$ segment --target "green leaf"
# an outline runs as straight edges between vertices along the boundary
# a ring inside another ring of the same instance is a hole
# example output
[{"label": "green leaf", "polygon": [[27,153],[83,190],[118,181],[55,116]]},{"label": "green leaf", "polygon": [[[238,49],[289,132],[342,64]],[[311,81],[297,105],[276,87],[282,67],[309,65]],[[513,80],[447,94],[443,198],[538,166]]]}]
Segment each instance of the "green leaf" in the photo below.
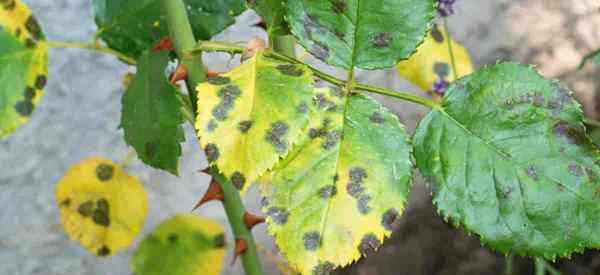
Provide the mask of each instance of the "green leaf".
[{"label": "green leaf", "polygon": [[205,151],[209,162],[215,165],[228,177],[238,189],[246,190],[257,177],[275,165],[281,158],[286,156],[290,148],[300,137],[301,132],[308,122],[308,107],[313,95],[313,76],[311,71],[303,65],[290,64],[284,63],[264,57],[263,53],[259,52],[252,58],[230,72],[219,77],[210,78],[198,86],[198,112],[196,124],[202,147]]},{"label": "green leaf", "polygon": [[269,37],[277,36],[281,36],[290,34],[289,26],[287,24],[284,19],[285,12],[285,8],[286,0],[255,0],[250,2],[249,0],[251,8],[255,10],[263,19],[267,26],[267,32]]},{"label": "green leaf", "polygon": [[47,65],[47,47],[43,32],[28,7],[19,0],[12,1],[0,1],[0,84],[0,131],[0,138],[9,135],[28,120],[43,95],[43,89],[46,85],[48,72]]},{"label": "green leaf", "polygon": [[[169,35],[162,5],[160,0],[142,0],[138,1],[124,0],[93,0],[96,23],[98,27],[97,35],[105,41],[110,47],[138,59],[144,50],[150,47],[153,43],[162,38]],[[184,0],[188,13],[194,34],[198,40],[208,40],[213,36],[235,22],[235,17],[245,10],[245,0],[221,0],[217,1],[195,0]]]},{"label": "green leaf", "polygon": [[169,52],[161,52],[149,51],[142,55],[138,62],[138,71],[122,98],[121,126],[124,131],[125,141],[135,149],[140,159],[145,163],[153,167],[165,170],[175,175],[178,175],[178,159],[181,155],[181,148],[180,144],[185,138],[181,124],[185,121],[181,111],[182,105],[178,98],[177,90],[166,78],[164,70],[169,60]]},{"label": "green leaf", "polygon": [[349,69],[355,67],[366,69],[375,69],[392,67],[400,60],[405,59],[412,55],[425,36],[434,15],[434,0],[293,0],[288,0],[288,14],[287,19],[290,25],[292,33],[297,37],[300,44],[316,57],[329,64]]},{"label": "green leaf", "polygon": [[597,65],[600,65],[600,49],[598,49],[588,54],[583,58],[578,67],[578,69],[581,69],[590,61]]},{"label": "green leaf", "polygon": [[77,241],[91,253],[95,255],[104,257],[114,255],[131,245],[135,238],[142,230],[148,210],[148,200],[142,184],[137,178],[129,175],[120,167],[109,160],[95,157],[84,160],[69,169],[61,180],[56,186],[56,201],[59,206],[61,221],[65,231],[70,238]]},{"label": "green leaf", "polygon": [[506,63],[487,67],[472,75],[462,78],[452,85],[444,99],[442,109],[433,110],[420,124],[414,136],[415,156],[420,172],[429,179],[433,190],[433,200],[441,214],[446,218],[481,236],[482,242],[504,253],[538,256],[552,259],[557,256],[567,256],[586,247],[598,247],[600,243],[600,184],[598,180],[600,173],[598,150],[587,137],[580,105],[572,99],[571,92],[557,82],[544,79],[531,67]]},{"label": "green leaf", "polygon": [[224,255],[225,239],[222,227],[216,222],[189,214],[180,214],[162,222],[154,231],[141,242],[132,259],[130,264],[135,274],[152,275],[217,275],[221,272]]},{"label": "green leaf", "polygon": [[276,243],[291,265],[304,274],[323,274],[338,266],[348,265],[378,247],[397,227],[408,198],[412,177],[412,165],[410,159],[410,145],[403,127],[395,115],[372,99],[361,95],[345,96],[342,91],[334,88],[322,88],[317,90],[314,104],[311,108],[311,122],[290,154],[269,172],[259,179],[263,201],[263,211],[268,214],[268,232],[275,236]]}]

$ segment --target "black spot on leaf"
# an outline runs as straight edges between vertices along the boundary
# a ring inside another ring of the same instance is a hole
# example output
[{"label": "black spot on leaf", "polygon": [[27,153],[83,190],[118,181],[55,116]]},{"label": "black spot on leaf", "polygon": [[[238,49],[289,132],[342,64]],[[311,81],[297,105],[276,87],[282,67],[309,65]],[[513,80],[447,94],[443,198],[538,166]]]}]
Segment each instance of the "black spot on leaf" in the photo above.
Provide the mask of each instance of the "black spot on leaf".
[{"label": "black spot on leaf", "polygon": [[252,126],[253,124],[253,122],[249,120],[245,120],[238,123],[238,129],[243,133],[247,133]]},{"label": "black spot on leaf", "polygon": [[326,97],[325,94],[319,93],[313,99],[315,105],[316,105],[319,110],[325,110],[329,112],[333,112],[337,110],[337,105]]},{"label": "black spot on leaf", "polygon": [[397,210],[393,209],[389,209],[382,215],[382,219],[381,221],[382,225],[386,230],[390,231],[394,231],[398,229],[400,224],[400,216]]},{"label": "black spot on leaf", "polygon": [[156,155],[158,147],[155,143],[150,142],[146,142],[144,148],[144,155],[149,159],[153,159]]},{"label": "black spot on leaf", "polygon": [[110,255],[111,251],[108,247],[104,245],[105,246],[102,246],[99,250],[98,248],[97,255],[103,257]]},{"label": "black spot on leaf", "polygon": [[42,34],[41,29],[36,19],[31,15],[30,15],[26,21],[25,24],[25,28],[30,32],[33,39],[37,41],[41,39],[42,38]]},{"label": "black spot on leaf", "polygon": [[584,143],[586,139],[582,126],[577,128],[574,128],[563,122],[560,122],[554,125],[553,130],[554,135],[558,137],[562,137],[566,139],[568,143],[578,145],[580,145]]},{"label": "black spot on leaf", "polygon": [[345,13],[347,10],[347,3],[344,1],[346,0],[333,0],[332,2],[331,0],[332,6],[332,10],[336,13],[340,14],[341,13]]},{"label": "black spot on leaf", "polygon": [[433,70],[436,75],[441,79],[443,79],[447,77],[449,73],[449,66],[447,63],[441,62],[435,62],[433,66]]},{"label": "black spot on leaf", "polygon": [[342,98],[344,97],[345,93],[343,89],[337,86],[331,86],[330,89],[330,95],[335,97]]},{"label": "black spot on leaf", "polygon": [[334,268],[335,267],[334,264],[328,261],[324,261],[326,262],[321,262],[316,266],[314,267],[312,271],[312,275],[329,275],[330,273]]},{"label": "black spot on leaf", "polygon": [[94,222],[98,225],[106,227],[110,226],[109,206],[108,201],[105,199],[101,199],[97,201],[96,209],[94,210],[92,218]]},{"label": "black spot on leaf", "polygon": [[319,189],[319,193],[320,197],[324,199],[328,199],[333,197],[337,194],[337,190],[336,186],[332,184],[333,185],[328,185],[323,187]]},{"label": "black spot on leaf", "polygon": [[178,239],[178,237],[176,233],[172,233],[168,235],[168,238],[167,238],[170,243],[176,243]]},{"label": "black spot on leaf", "polygon": [[337,131],[332,131],[328,132],[324,141],[321,146],[323,149],[328,150],[332,149],[333,148],[338,144],[342,137],[342,133],[343,132],[335,130]]},{"label": "black spot on leaf", "polygon": [[24,95],[26,101],[32,101],[35,95],[35,89],[33,87],[29,87],[29,86],[25,88]]},{"label": "black spot on leaf", "polygon": [[444,42],[444,38],[443,35],[440,30],[438,25],[436,24],[434,24],[432,29],[431,31],[431,35],[435,42],[439,43],[443,43]]},{"label": "black spot on leaf", "polygon": [[114,172],[114,168],[111,164],[101,163],[96,167],[95,171],[97,179],[101,181],[108,181],[112,179]]},{"label": "black spot on leaf", "polygon": [[372,233],[368,233],[370,234],[367,234],[363,237],[359,246],[358,249],[362,255],[366,255],[377,250],[381,244],[376,235]]},{"label": "black spot on leaf", "polygon": [[305,249],[309,251],[313,251],[317,250],[320,246],[321,242],[320,234],[316,231],[312,231],[310,232],[305,233],[303,238],[304,240],[304,245]]},{"label": "black spot on leaf", "polygon": [[61,203],[61,207],[69,207],[71,203],[71,200],[68,198],[64,200]]},{"label": "black spot on leaf", "polygon": [[308,112],[308,105],[304,102],[303,102],[298,105],[296,110],[298,111],[296,112],[303,114]]},{"label": "black spot on leaf", "polygon": [[31,48],[30,49],[35,47],[37,43],[32,39],[31,38],[27,38],[25,41],[25,44],[27,48]]},{"label": "black spot on leaf", "polygon": [[241,94],[240,89],[236,86],[232,85],[228,85],[220,89],[217,94],[221,99],[221,102],[213,108],[212,113],[214,118],[220,121],[226,120],[229,112],[233,107],[235,101]]},{"label": "black spot on leaf", "polygon": [[267,212],[267,215],[272,219],[274,223],[281,225],[286,223],[288,219],[289,214],[286,209],[278,207],[270,207]]},{"label": "black spot on leaf", "polygon": [[15,106],[15,108],[16,112],[20,114],[22,116],[27,117],[31,115],[33,111],[34,107],[33,103],[29,100],[21,100],[23,101],[18,101]]},{"label": "black spot on leaf", "polygon": [[205,146],[205,152],[207,159],[209,162],[213,162],[217,161],[220,155],[217,145],[210,143]]},{"label": "black spot on leaf", "polygon": [[284,139],[284,137],[287,133],[289,129],[288,125],[282,121],[278,121],[271,124],[271,129],[267,133],[266,137],[266,141],[274,146],[276,151],[281,154],[286,152],[287,148],[287,143]]},{"label": "black spot on leaf", "polygon": [[304,71],[303,70],[300,66],[292,64],[285,64],[281,65],[277,65],[276,69],[283,74],[294,77],[298,77],[303,75]]},{"label": "black spot on leaf", "polygon": [[41,90],[42,89],[46,86],[47,82],[47,77],[44,75],[38,75],[35,82],[35,86],[36,88]]},{"label": "black spot on leaf", "polygon": [[371,200],[371,197],[363,194],[363,195],[360,196],[357,201],[357,207],[359,212],[364,215],[368,214],[371,209],[369,204]]},{"label": "black spot on leaf", "polygon": [[92,216],[93,212],[94,204],[93,206],[93,201],[89,200],[79,205],[78,209],[78,213],[82,216],[84,217],[88,217]]},{"label": "black spot on leaf", "polygon": [[226,244],[225,234],[220,234],[216,236],[215,236],[213,240],[214,246],[216,248],[224,248]]},{"label": "black spot on leaf", "polygon": [[8,11],[9,11],[13,10],[16,6],[16,4],[15,0],[1,0],[0,3],[3,7],[5,9]]},{"label": "black spot on leaf", "polygon": [[241,172],[239,172],[237,171],[233,173],[230,178],[233,185],[239,190],[241,190],[244,186],[246,180],[244,176]]},{"label": "black spot on leaf", "polygon": [[392,38],[391,34],[387,32],[382,32],[384,33],[380,33],[374,36],[371,41],[373,46],[377,48],[383,48],[388,47],[392,39]]},{"label": "black spot on leaf", "polygon": [[216,120],[215,119],[211,119],[208,123],[206,128],[207,132],[213,132],[218,126],[218,124]]},{"label": "black spot on leaf", "polygon": [[310,53],[316,57],[321,60],[326,60],[329,56],[329,49],[327,46],[319,44],[315,42],[312,46],[310,50]]},{"label": "black spot on leaf", "polygon": [[372,123],[377,124],[381,124],[385,121],[384,118],[381,113],[377,112],[373,112],[371,116],[369,117],[369,121]]},{"label": "black spot on leaf", "polygon": [[349,195],[355,198],[359,198],[362,193],[363,193],[364,189],[362,185],[363,182],[367,175],[366,171],[363,168],[359,167],[355,167],[350,170],[349,173],[350,180],[347,186],[347,191]]},{"label": "black spot on leaf", "polygon": [[213,85],[223,85],[228,84],[231,82],[230,78],[226,77],[217,76],[213,77],[209,77],[207,78],[207,82]]}]

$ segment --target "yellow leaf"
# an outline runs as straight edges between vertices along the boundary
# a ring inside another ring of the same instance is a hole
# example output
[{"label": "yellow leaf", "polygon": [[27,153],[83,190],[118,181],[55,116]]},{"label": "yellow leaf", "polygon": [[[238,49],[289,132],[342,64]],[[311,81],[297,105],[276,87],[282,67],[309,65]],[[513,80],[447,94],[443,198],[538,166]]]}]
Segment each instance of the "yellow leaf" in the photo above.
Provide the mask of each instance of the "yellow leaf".
[{"label": "yellow leaf", "polygon": [[214,221],[188,214],[180,214],[162,222],[154,231],[141,242],[131,261],[131,266],[135,274],[146,275],[217,275],[221,272],[224,255],[225,239],[222,227]]},{"label": "yellow leaf", "polygon": [[[442,80],[450,82],[455,80],[448,47],[448,35],[443,29],[436,25],[434,25],[424,42],[417,50],[417,52],[407,60],[398,63],[398,70],[400,75],[425,91],[432,92],[434,83]],[[473,73],[473,66],[469,55],[466,49],[459,43],[451,39],[452,48],[454,53],[458,78]]]},{"label": "yellow leaf", "polygon": [[28,120],[42,96],[47,80],[47,47],[44,35],[38,23],[27,6],[19,0],[11,0],[7,1],[0,1],[0,83],[0,130],[0,137],[8,135]]},{"label": "yellow leaf", "polygon": [[56,186],[56,198],[60,211],[62,224],[68,236],[72,239],[77,241],[90,252],[98,256],[110,256],[129,246],[142,229],[148,209],[147,195],[140,181],[136,178],[129,175],[111,161],[99,158],[89,158],[74,166],[68,170],[61,181]]},{"label": "yellow leaf", "polygon": [[272,167],[282,158],[286,156],[289,150],[299,137],[308,120],[307,108],[313,97],[313,77],[311,71],[302,65],[283,63],[266,57],[260,52],[232,71],[219,77],[213,77],[198,86],[198,113],[196,125],[202,146],[205,151],[209,162],[216,165],[232,182],[238,189],[246,190],[257,177]]}]

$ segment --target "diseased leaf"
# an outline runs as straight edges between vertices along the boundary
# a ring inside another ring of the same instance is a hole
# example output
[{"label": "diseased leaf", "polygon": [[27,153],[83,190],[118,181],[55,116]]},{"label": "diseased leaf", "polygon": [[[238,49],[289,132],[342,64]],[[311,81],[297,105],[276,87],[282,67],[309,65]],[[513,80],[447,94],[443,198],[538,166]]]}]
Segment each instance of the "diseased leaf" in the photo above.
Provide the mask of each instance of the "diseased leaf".
[{"label": "diseased leaf", "polygon": [[482,242],[501,252],[522,255],[542,256],[551,259],[557,256],[567,256],[586,247],[598,247],[600,243],[600,190],[598,162],[600,155],[585,133],[580,105],[572,99],[571,92],[557,82],[546,80],[531,67],[506,63],[487,67],[476,73],[461,79],[452,85],[444,99],[442,109],[434,110],[421,122],[414,136],[415,156],[420,172],[429,179],[433,189],[434,201],[440,213],[446,218],[481,236]]},{"label": "diseased leaf", "polygon": [[266,24],[267,28],[267,32],[269,37],[286,35],[290,34],[289,26],[287,24],[284,19],[285,11],[286,0],[256,0],[252,1],[249,1],[251,8],[255,10],[262,18]]},{"label": "diseased leaf", "polygon": [[198,114],[196,124],[202,147],[205,151],[209,162],[217,164],[220,170],[241,190],[246,190],[254,180],[268,169],[272,168],[279,159],[286,156],[293,144],[300,138],[301,130],[306,126],[308,119],[308,104],[312,101],[313,91],[312,83],[313,79],[312,72],[303,65],[287,64],[264,57],[263,53],[260,52],[232,71],[219,77],[210,78],[198,86]]},{"label": "diseased leaf", "polygon": [[[101,37],[110,47],[133,57],[137,58],[156,41],[169,35],[161,0],[141,0],[137,1],[125,0],[94,0],[93,3],[96,23],[98,27],[97,36]],[[221,0],[217,1],[195,0],[184,0],[195,38],[199,40],[208,40],[213,36],[235,22],[235,17],[245,10],[245,0]]]},{"label": "diseased leaf", "polygon": [[89,158],[74,166],[69,169],[56,187],[56,200],[60,210],[61,222],[68,236],[72,239],[77,241],[92,254],[99,256],[111,256],[128,247],[142,230],[148,207],[147,196],[141,183],[137,178],[129,175],[111,161],[106,159],[98,158]]},{"label": "diseased leaf", "polygon": [[19,0],[11,0],[9,1],[0,1],[0,134],[0,138],[9,135],[28,120],[43,95],[43,89],[46,85],[48,72],[47,65],[47,46],[45,42],[45,37],[38,23],[27,6]]},{"label": "diseased leaf", "polygon": [[225,237],[222,227],[216,222],[189,214],[180,214],[162,222],[154,231],[141,242],[131,261],[131,266],[135,274],[152,275],[217,275],[221,273],[225,244]]},{"label": "diseased leaf", "polygon": [[178,175],[178,160],[181,155],[181,143],[185,140],[182,124],[184,120],[181,110],[181,103],[177,97],[177,90],[166,78],[164,71],[169,59],[169,52],[148,51],[138,61],[138,71],[134,78],[123,95],[122,100],[121,126],[124,131],[125,141],[135,149],[140,159],[145,163],[153,167],[165,170],[175,175]]},{"label": "diseased leaf", "polygon": [[[449,36],[445,31],[434,24],[423,44],[418,48],[416,53],[407,60],[398,63],[398,70],[401,76],[405,78],[423,90],[433,94],[436,90],[435,84],[446,86],[450,83],[456,80],[454,76],[453,67],[451,64],[451,57],[449,53],[448,42]],[[450,38],[455,59],[455,63],[457,70],[457,74],[459,78],[473,72],[473,66],[469,55],[466,49],[460,44]]]},{"label": "diseased leaf", "polygon": [[346,68],[358,67],[365,69],[376,69],[394,66],[399,61],[407,58],[412,55],[425,36],[434,15],[435,0],[288,0],[288,13],[287,18],[292,32],[298,39],[299,43],[305,47],[311,54],[329,64]]},{"label": "diseased leaf", "polygon": [[268,232],[275,236],[276,243],[289,262],[303,274],[326,274],[335,267],[348,265],[378,247],[397,227],[408,197],[412,178],[412,165],[410,159],[410,145],[403,126],[399,122],[396,116],[371,98],[355,94],[347,99],[342,91],[334,88],[317,89],[315,103],[310,105],[311,119],[301,138],[289,155],[258,181],[263,197],[263,210],[268,216]]}]

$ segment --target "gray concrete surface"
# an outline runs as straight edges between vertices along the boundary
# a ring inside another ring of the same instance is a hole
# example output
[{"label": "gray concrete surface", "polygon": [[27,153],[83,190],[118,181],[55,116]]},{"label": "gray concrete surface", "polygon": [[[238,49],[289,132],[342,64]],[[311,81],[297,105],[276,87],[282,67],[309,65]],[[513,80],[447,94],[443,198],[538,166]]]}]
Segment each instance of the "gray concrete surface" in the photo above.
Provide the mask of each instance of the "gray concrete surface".
[{"label": "gray concrete surface", "polygon": [[[92,256],[66,237],[59,223],[59,215],[54,200],[55,184],[69,167],[90,156],[100,156],[119,161],[126,155],[127,149],[118,126],[120,114],[121,77],[128,69],[112,57],[81,50],[50,50],[50,76],[45,97],[35,112],[31,121],[11,136],[0,141],[0,274],[14,275],[111,274],[129,274],[128,261],[136,245],[115,257],[103,259]],[[595,0],[568,0],[494,1],[462,0],[458,2],[458,14],[450,19],[454,37],[465,43],[477,65],[492,63],[499,59],[514,59],[524,62],[537,62],[543,72],[571,80],[584,90],[584,98],[592,98],[597,85],[590,77],[595,71],[587,69],[582,76],[569,77],[573,62],[589,49],[600,46],[599,26],[582,20],[598,21],[598,13],[591,15],[598,5]],[[162,220],[176,213],[188,212],[207,187],[208,178],[196,172],[205,165],[205,160],[193,139],[192,129],[188,127],[181,167],[181,177],[177,178],[145,166],[137,160],[126,169],[142,180],[149,194],[150,208],[144,231],[145,235]],[[86,42],[92,39],[95,29],[89,0],[24,0],[37,16],[49,39],[76,42]],[[360,72],[358,80],[399,90],[419,92],[397,76],[394,69],[376,72]],[[219,35],[218,39],[234,41],[246,40],[255,35],[265,36],[258,29],[249,27],[258,17],[249,11],[240,17],[237,24]],[[387,101],[383,102],[399,113],[403,121],[411,128],[426,110],[406,104]],[[198,214],[216,219],[228,228],[226,219],[220,205],[213,203],[199,209]],[[212,69],[225,70],[232,67],[224,55],[212,54],[205,59]],[[269,250],[275,250],[262,224],[255,230],[259,244]],[[427,187],[417,186],[411,204],[427,203]],[[262,257],[268,274],[279,274],[270,257]],[[243,274],[237,262],[232,266],[226,265],[224,274]],[[246,197],[249,208],[257,211],[256,194]],[[550,53],[546,52],[551,38],[561,40]],[[547,33],[558,28],[569,33],[578,30],[570,36]],[[593,113],[594,106],[585,109]],[[586,37],[582,41],[573,38]],[[323,67],[318,61],[310,61]]]}]

